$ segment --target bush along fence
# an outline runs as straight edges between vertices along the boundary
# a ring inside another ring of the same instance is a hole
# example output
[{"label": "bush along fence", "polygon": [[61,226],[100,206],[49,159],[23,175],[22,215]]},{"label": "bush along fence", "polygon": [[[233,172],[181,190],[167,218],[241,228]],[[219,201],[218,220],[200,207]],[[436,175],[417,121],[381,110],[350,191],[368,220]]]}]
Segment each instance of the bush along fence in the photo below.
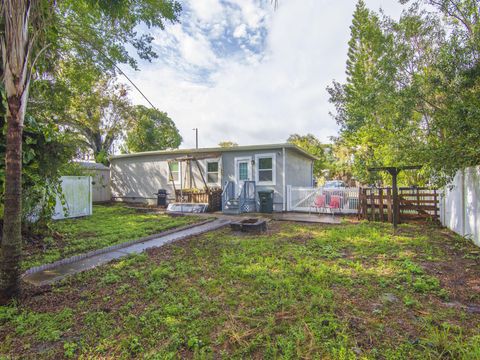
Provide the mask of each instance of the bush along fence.
[{"label": "bush along fence", "polygon": [[[416,187],[405,187],[399,188],[398,195],[399,204],[397,218],[401,221],[416,219],[428,219],[436,221],[439,219],[439,192],[435,189]],[[377,221],[392,222],[394,209],[393,192],[390,186],[385,188],[361,188],[359,191],[359,200],[358,215],[359,219],[366,219],[372,221]]]}]

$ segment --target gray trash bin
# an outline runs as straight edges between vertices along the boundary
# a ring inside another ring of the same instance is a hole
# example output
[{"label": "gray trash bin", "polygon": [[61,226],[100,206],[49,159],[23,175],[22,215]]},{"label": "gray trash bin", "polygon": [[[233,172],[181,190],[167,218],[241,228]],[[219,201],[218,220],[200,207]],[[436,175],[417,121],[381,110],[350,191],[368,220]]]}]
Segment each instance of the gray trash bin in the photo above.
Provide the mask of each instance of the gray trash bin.
[{"label": "gray trash bin", "polygon": [[258,191],[259,198],[260,202],[260,212],[263,213],[272,213],[273,211],[273,202],[274,192],[273,190],[269,190],[267,191]]},{"label": "gray trash bin", "polygon": [[157,193],[154,194],[157,195],[157,206],[162,207],[166,207],[167,205],[167,190],[163,189],[159,189]]}]

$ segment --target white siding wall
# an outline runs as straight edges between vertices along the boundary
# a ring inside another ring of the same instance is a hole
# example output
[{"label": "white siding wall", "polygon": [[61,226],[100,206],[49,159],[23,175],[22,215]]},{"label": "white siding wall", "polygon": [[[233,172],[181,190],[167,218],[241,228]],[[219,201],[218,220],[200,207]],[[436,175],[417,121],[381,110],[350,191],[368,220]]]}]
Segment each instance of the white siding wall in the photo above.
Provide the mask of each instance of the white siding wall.
[{"label": "white siding wall", "polygon": [[[166,189],[168,193],[167,198],[171,201],[175,199],[173,185],[169,178],[168,161],[177,158],[181,158],[182,154],[173,156],[163,155],[142,156],[125,158],[118,158],[112,159],[110,171],[111,177],[111,186],[112,196],[114,200],[156,204],[156,197],[154,194],[160,189]],[[199,160],[200,172],[196,164],[192,161],[192,171],[194,179],[192,182],[193,187],[201,188],[205,187],[201,176],[206,177],[206,159]],[[184,189],[190,187],[190,180],[184,176],[188,173],[186,162],[180,162],[181,166],[180,173]],[[221,177],[222,165],[221,158],[212,156],[209,161],[219,160],[219,180]],[[175,186],[178,190],[180,187],[180,178]],[[209,184],[209,186],[221,186],[220,180],[217,185]]]}]

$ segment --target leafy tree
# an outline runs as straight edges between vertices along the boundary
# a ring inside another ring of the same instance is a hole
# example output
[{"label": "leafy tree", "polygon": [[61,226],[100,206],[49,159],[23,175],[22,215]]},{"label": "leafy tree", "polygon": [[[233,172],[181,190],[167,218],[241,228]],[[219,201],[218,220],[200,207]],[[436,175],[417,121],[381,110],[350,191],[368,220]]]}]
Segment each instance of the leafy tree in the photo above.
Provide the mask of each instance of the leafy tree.
[{"label": "leafy tree", "polygon": [[[0,42],[2,50],[2,66],[1,77],[6,91],[7,115],[6,137],[4,223],[0,259],[0,302],[4,302],[17,294],[19,289],[20,262],[22,245],[21,230],[22,180],[22,133],[27,106],[30,83],[32,78],[47,77],[50,70],[54,68],[60,54],[87,59],[108,69],[112,69],[112,64],[119,62],[128,63],[135,67],[136,62],[126,49],[126,45],[134,47],[141,58],[148,59],[155,56],[151,46],[152,36],[138,34],[138,25],[143,23],[150,27],[158,27],[163,28],[165,20],[176,21],[181,8],[178,2],[173,0],[132,2],[127,0],[120,0],[113,2],[105,0],[72,0],[60,1],[38,0],[3,0],[0,6],[1,25],[0,34]],[[36,63],[41,58],[45,61]]]},{"label": "leafy tree", "polygon": [[[59,184],[60,171],[73,156],[76,150],[74,138],[69,132],[61,132],[56,124],[43,118],[40,122],[31,115],[27,114],[24,121],[22,166],[23,170],[22,183],[23,206],[22,211],[22,220],[23,224],[30,223],[29,219],[38,219],[35,225],[39,228],[45,224],[46,220],[51,218],[52,210],[56,200],[57,191]],[[0,134],[0,218],[3,218],[3,210],[5,175],[5,159],[6,138],[4,134],[6,124],[5,117],[6,113],[5,102],[0,101],[0,127],[3,131]],[[5,100],[5,91],[0,87],[0,98]]]},{"label": "leafy tree", "polygon": [[[377,15],[366,8],[364,2],[359,0],[353,19],[347,64],[347,80],[345,84],[334,83],[333,87],[328,89],[337,110],[335,116],[341,127],[341,142],[350,148],[353,159],[353,173],[361,182],[370,183],[378,179],[378,176],[389,177],[385,174],[371,174],[366,170],[372,166],[394,166],[424,163],[427,152],[428,134],[425,123],[428,108],[420,79],[424,78],[427,67],[435,57],[436,45],[442,38],[443,33],[435,20],[425,21],[424,15],[415,7],[404,13],[398,23],[386,18],[381,21]],[[405,184],[412,183],[420,184],[428,181],[428,176],[420,176],[416,173],[403,173],[400,181]]]},{"label": "leafy tree", "polygon": [[411,6],[402,15],[398,22],[386,17],[380,18],[359,1],[353,18],[347,65],[347,80],[344,84],[336,83],[329,89],[331,100],[336,106],[335,116],[341,127],[341,141],[349,147],[353,158],[353,170],[356,176],[365,183],[376,179],[365,170],[370,166],[417,164],[424,165],[421,172],[403,173],[400,181],[406,184],[434,183],[440,186],[448,183],[458,169],[480,164],[480,125],[478,109],[480,96],[480,4],[473,0],[420,0],[411,2]]},{"label": "leafy tree", "polygon": [[435,20],[441,22],[443,27],[448,29],[447,35],[437,42],[437,49],[435,57],[428,67],[428,71],[420,78],[420,82],[425,111],[424,115],[426,120],[424,126],[427,131],[427,145],[425,149],[425,162],[431,170],[433,179],[441,185],[449,181],[459,169],[480,164],[480,118],[479,114],[480,98],[480,4],[474,0],[425,0],[414,2],[413,6],[428,5],[436,10],[432,16],[422,18],[425,24],[430,24]]},{"label": "leafy tree", "polygon": [[[381,95],[391,91],[391,78],[385,65],[382,61],[385,57],[388,39],[384,35],[381,29],[379,17],[366,8],[364,1],[359,0],[353,16],[346,68],[347,78],[346,84],[334,83],[333,87],[328,89],[331,96],[331,100],[337,108],[336,119],[341,126],[343,142],[351,148],[354,156],[354,167],[359,177],[366,183],[369,176],[366,167],[382,160],[374,154],[386,146],[390,129],[385,127],[387,120],[381,112],[384,99]],[[375,126],[382,121],[382,126]]]},{"label": "leafy tree", "polygon": [[291,134],[287,140],[287,142],[291,143],[301,148],[319,159],[314,161],[314,176],[318,179],[322,177],[322,171],[325,170],[326,164],[326,159],[325,146],[312,134],[303,135],[295,134]]},{"label": "leafy tree", "polygon": [[179,133],[173,121],[168,117],[167,113],[155,109],[147,108],[141,105],[139,105],[134,108],[133,115],[134,120],[130,129],[127,133],[125,145],[126,152],[135,152],[170,149],[178,148],[182,142],[182,138]]},{"label": "leafy tree", "polygon": [[133,122],[133,113],[125,86],[116,82],[112,77],[101,77],[92,88],[85,91],[78,89],[74,90],[64,116],[60,122],[79,135],[81,142],[86,151],[93,153],[95,161],[108,165],[108,155],[110,155],[114,142],[122,137],[125,130],[129,128]]},{"label": "leafy tree", "polygon": [[218,143],[218,146],[224,148],[234,147],[238,146],[238,143],[231,141],[222,141]]},{"label": "leafy tree", "polygon": [[355,179],[353,174],[353,170],[352,166],[353,164],[351,151],[349,147],[342,143],[341,139],[334,139],[333,138],[334,142],[325,146],[325,153],[326,161],[325,159],[326,177],[328,179],[339,179],[344,181],[344,182],[353,186],[355,185]]}]

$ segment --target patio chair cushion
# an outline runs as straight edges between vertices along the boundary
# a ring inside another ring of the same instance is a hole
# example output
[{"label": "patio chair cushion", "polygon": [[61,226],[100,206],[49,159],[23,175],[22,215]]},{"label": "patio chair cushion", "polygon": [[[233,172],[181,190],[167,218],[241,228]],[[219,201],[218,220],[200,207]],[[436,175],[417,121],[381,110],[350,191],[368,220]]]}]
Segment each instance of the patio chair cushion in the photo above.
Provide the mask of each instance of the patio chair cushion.
[{"label": "patio chair cushion", "polygon": [[319,208],[324,208],[326,204],[326,199],[325,195],[318,195],[317,197],[316,195],[313,206]]},{"label": "patio chair cushion", "polygon": [[341,199],[341,197],[336,195],[332,195],[330,201],[330,208],[335,209],[340,209]]}]

